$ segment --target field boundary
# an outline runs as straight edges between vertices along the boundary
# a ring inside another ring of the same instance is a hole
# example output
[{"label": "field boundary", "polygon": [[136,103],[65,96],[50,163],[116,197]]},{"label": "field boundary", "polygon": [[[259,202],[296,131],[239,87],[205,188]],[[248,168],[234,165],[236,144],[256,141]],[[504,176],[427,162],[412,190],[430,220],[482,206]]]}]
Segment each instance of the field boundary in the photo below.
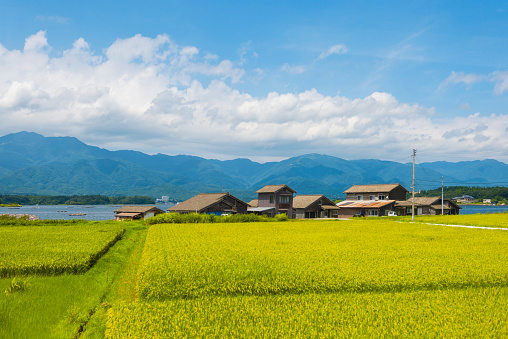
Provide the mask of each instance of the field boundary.
[{"label": "field boundary", "polygon": [[[410,222],[408,223],[415,224],[422,224],[433,225],[451,227],[467,228],[478,229],[482,229],[497,230],[501,230],[508,231],[508,228],[496,227],[477,226],[463,225],[443,224],[434,223],[418,222]],[[403,221],[399,221],[397,222],[404,223]]]}]

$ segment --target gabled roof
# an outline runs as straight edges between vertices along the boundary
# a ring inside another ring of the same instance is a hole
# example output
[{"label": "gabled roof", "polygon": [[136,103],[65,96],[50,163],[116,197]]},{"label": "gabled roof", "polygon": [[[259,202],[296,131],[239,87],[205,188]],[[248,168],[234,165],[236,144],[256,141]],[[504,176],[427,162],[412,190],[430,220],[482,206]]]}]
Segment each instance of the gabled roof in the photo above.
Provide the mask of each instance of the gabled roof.
[{"label": "gabled roof", "polygon": [[402,187],[406,192],[410,192],[399,183],[395,184],[384,184],[362,185],[354,185],[342,193],[377,193],[390,192],[396,188],[398,187]]},{"label": "gabled roof", "polygon": [[258,207],[258,199],[254,199],[252,200],[247,204],[251,207]]},{"label": "gabled roof", "polygon": [[343,201],[336,204],[336,205],[341,208],[367,208],[365,209],[372,208],[380,208],[386,205],[392,204],[393,203],[397,201],[395,200],[368,200],[362,201],[364,200],[345,200]]},{"label": "gabled roof", "polygon": [[237,198],[227,192],[225,193],[201,193],[168,209],[168,211],[200,211],[209,207],[221,201],[226,204],[232,207],[235,205],[225,200],[226,197],[232,198],[234,200],[239,204],[244,205],[248,204]]},{"label": "gabled roof", "polygon": [[285,188],[293,193],[298,193],[292,189],[288,186],[284,184],[285,185],[268,185],[255,192],[258,193],[275,193]]},{"label": "gabled roof", "polygon": [[[436,204],[439,199],[440,201],[440,197],[414,197],[415,205],[429,205]],[[398,205],[412,205],[412,198],[407,199],[409,200],[397,202],[400,204]]]},{"label": "gabled roof", "polygon": [[[441,209],[441,205],[440,201],[441,197],[415,197],[415,206],[430,206],[435,209],[434,205],[435,206],[438,206],[440,210]],[[409,199],[405,201],[398,201],[395,206],[406,207],[412,206],[412,198]],[[447,202],[459,209],[461,209],[461,207],[457,205],[452,201],[449,199],[445,199],[443,200]],[[445,209],[447,209],[447,206],[444,206]]]},{"label": "gabled roof", "polygon": [[116,213],[146,213],[153,210],[154,212],[159,213],[164,213],[164,211],[160,209],[155,206],[124,206],[114,211]]},{"label": "gabled roof", "polygon": [[336,205],[325,196],[321,194],[322,195],[300,195],[296,196],[293,200],[293,208],[306,208],[321,199],[322,201],[322,205],[331,205],[335,206]]}]

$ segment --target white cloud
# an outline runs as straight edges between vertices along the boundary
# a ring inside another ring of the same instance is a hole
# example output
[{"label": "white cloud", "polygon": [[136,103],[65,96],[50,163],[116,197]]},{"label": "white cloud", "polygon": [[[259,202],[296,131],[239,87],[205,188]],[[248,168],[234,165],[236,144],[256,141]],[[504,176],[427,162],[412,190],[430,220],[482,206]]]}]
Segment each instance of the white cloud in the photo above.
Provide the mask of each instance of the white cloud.
[{"label": "white cloud", "polygon": [[[254,158],[285,157],[313,152],[318,152],[349,158],[375,158],[394,160],[414,148],[445,154],[478,152],[480,158],[484,151],[495,149],[508,155],[507,131],[508,115],[482,116],[478,114],[434,122],[434,108],[400,102],[391,93],[375,92],[363,98],[324,95],[313,89],[299,93],[273,93],[260,97],[237,91],[232,84],[242,80],[244,70],[234,66],[232,62],[210,54],[203,55],[198,48],[191,46],[180,47],[164,34],[151,39],[140,35],[115,41],[102,55],[94,54],[85,40],[79,39],[59,57],[49,57],[50,47],[43,31],[27,39],[24,51],[6,49],[0,44],[0,135],[23,130],[33,131],[48,135],[71,135],[91,144],[114,149],[120,148],[171,154],[189,154],[227,158],[236,155]],[[196,79],[208,76],[212,81],[206,86]]]},{"label": "white cloud", "polygon": [[463,83],[467,85],[467,89],[471,89],[472,85],[478,82],[486,81],[495,82],[494,94],[498,95],[502,95],[504,91],[508,90],[508,71],[495,71],[487,75],[477,74],[466,74],[463,72],[458,72],[452,71],[449,77],[442,82],[437,90],[440,90],[450,84]]},{"label": "white cloud", "polygon": [[347,52],[348,50],[346,46],[341,44],[339,44],[331,47],[326,51],[323,52],[319,55],[318,60],[324,59],[334,54],[343,54]]},{"label": "white cloud", "polygon": [[302,65],[296,66],[292,66],[287,63],[285,63],[281,68],[281,70],[291,74],[301,74],[305,72],[306,72],[306,70],[305,66],[300,66]]},{"label": "white cloud", "polygon": [[473,74],[466,74],[463,72],[458,72],[452,71],[450,75],[450,76],[441,83],[439,87],[439,90],[450,84],[464,83],[467,87],[469,89],[475,83],[485,80],[485,76],[481,75]]},{"label": "white cloud", "polygon": [[495,89],[494,87],[494,92],[496,95],[500,95],[504,93],[504,91],[508,90],[508,71],[496,71],[490,74],[490,81],[495,82],[496,82]]}]

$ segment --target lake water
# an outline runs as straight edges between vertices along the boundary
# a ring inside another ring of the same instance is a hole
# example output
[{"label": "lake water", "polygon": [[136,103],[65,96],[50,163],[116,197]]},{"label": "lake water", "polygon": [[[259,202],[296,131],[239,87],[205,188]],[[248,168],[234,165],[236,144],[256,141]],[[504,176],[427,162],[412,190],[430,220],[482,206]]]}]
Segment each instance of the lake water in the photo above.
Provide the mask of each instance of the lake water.
[{"label": "lake water", "polygon": [[474,214],[497,213],[501,213],[507,211],[508,211],[508,205],[503,206],[479,205],[461,205],[459,206],[463,209],[460,210],[460,214]]},{"label": "lake water", "polygon": [[[5,207],[0,207],[0,214],[4,214],[8,213],[13,214],[32,214],[37,216],[41,219],[57,219],[68,220],[73,219],[96,220],[94,221],[103,220],[110,220],[114,219],[114,211],[123,205],[48,205],[34,206],[28,205],[19,208]],[[174,204],[159,204],[155,206],[164,211],[165,211]],[[82,216],[72,216],[68,214],[86,214]]]}]

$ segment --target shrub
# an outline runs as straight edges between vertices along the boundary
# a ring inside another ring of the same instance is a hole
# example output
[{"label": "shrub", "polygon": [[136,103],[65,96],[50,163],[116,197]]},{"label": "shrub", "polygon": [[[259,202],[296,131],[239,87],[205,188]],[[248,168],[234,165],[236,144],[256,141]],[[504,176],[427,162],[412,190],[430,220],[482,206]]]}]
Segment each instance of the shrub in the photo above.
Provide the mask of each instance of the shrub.
[{"label": "shrub", "polygon": [[262,222],[285,221],[290,220],[286,214],[280,214],[273,218],[261,215],[257,215],[252,213],[246,214],[235,214],[227,216],[218,216],[211,214],[201,214],[193,213],[189,214],[169,213],[165,213],[146,219],[145,222],[148,225],[167,223],[177,224],[184,223],[235,223],[258,222]]}]

